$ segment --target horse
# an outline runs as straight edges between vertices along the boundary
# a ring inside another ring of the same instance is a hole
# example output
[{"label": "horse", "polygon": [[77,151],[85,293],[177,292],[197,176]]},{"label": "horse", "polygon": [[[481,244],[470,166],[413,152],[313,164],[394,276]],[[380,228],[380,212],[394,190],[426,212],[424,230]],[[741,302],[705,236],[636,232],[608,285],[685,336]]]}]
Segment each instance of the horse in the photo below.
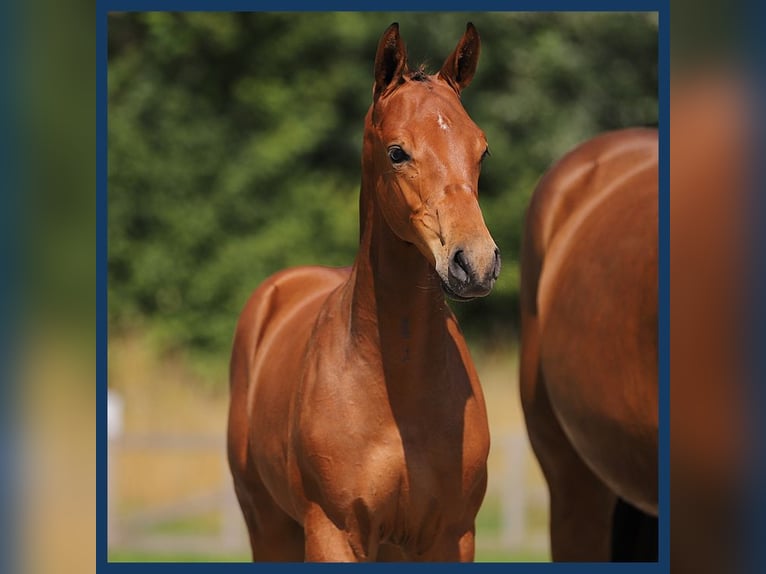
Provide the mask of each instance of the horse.
[{"label": "horse", "polygon": [[489,294],[500,272],[500,253],[486,226],[478,202],[478,177],[488,146],[485,135],[465,112],[459,97],[475,75],[480,49],[479,33],[470,22],[454,50],[436,75],[409,69],[405,46],[395,22],[381,36],[375,56],[372,102],[364,121],[359,249],[352,268],[300,267],[284,270],[266,279],[248,299],[236,327],[230,364],[230,401],[227,448],[234,488],[246,522],[254,561],[473,561],[475,518],[486,491],[489,434],[485,404],[476,370],[456,320],[444,297],[462,302]]},{"label": "horse", "polygon": [[521,329],[520,394],[530,444],[539,462],[549,490],[551,558],[555,561],[657,561],[658,455],[658,131],[647,128],[631,128],[602,134],[572,149],[543,175],[532,195],[526,215],[521,254]]}]

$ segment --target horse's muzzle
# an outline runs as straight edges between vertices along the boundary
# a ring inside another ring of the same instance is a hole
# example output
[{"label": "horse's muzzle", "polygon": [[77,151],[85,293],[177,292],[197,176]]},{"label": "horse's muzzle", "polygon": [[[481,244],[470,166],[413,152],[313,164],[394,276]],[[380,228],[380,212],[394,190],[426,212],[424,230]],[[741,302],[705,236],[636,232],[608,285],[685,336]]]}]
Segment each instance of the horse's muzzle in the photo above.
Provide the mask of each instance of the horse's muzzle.
[{"label": "horse's muzzle", "polygon": [[448,296],[456,300],[467,300],[488,295],[492,289],[499,274],[501,266],[500,252],[495,248],[488,265],[484,264],[483,269],[479,268],[474,258],[470,257],[463,249],[456,249],[451,256],[448,267],[447,280],[442,282],[443,289]]}]

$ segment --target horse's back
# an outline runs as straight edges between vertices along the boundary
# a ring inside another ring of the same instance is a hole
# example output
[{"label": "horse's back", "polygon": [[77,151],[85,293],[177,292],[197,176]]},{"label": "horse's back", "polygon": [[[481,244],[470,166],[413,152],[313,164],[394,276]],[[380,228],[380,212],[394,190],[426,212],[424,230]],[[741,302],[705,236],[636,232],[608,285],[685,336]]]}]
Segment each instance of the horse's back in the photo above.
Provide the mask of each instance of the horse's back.
[{"label": "horse's back", "polygon": [[592,470],[620,496],[650,513],[656,508],[657,388],[657,136],[654,130],[633,129],[605,134],[576,148],[550,169],[537,187],[528,212],[522,267],[522,314],[534,324],[534,350],[550,404],[569,441]]}]

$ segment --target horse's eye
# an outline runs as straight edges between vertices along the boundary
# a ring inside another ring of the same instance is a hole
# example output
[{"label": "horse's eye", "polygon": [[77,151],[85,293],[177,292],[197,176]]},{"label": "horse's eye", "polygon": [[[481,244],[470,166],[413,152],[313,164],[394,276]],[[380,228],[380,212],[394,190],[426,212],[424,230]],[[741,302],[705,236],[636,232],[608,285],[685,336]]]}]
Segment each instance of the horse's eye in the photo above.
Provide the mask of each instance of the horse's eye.
[{"label": "horse's eye", "polygon": [[388,148],[388,155],[390,160],[395,164],[400,164],[411,158],[400,146],[395,145]]}]

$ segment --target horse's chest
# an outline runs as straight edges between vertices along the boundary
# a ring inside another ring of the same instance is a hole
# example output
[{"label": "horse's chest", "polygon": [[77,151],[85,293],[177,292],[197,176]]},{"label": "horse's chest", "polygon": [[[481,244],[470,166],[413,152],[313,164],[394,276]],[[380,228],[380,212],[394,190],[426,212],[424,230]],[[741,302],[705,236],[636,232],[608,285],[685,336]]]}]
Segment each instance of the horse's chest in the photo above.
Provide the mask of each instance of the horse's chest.
[{"label": "horse's chest", "polygon": [[415,539],[425,546],[446,529],[470,528],[484,494],[489,438],[483,400],[470,379],[444,377],[439,382],[440,393],[426,393],[428,379],[411,380],[409,376],[391,378],[400,386],[385,385],[383,375],[374,369],[374,361],[345,363],[346,369],[339,378],[320,377],[332,355],[326,354],[318,358],[315,378],[306,385],[297,406],[301,421],[296,434],[296,460],[329,513],[342,521],[358,521],[363,514],[363,522],[380,535],[382,540],[406,547]]},{"label": "horse's chest", "polygon": [[389,458],[397,467],[398,495],[392,502],[396,505],[398,516],[409,515],[414,518],[416,523],[428,522],[436,519],[436,514],[440,514],[438,521],[458,519],[474,501],[477,488],[486,479],[486,459],[488,446],[483,440],[466,441],[466,429],[458,425],[453,427],[422,429],[397,429],[398,453]]},{"label": "horse's chest", "polygon": [[391,497],[379,498],[370,492],[369,505],[371,515],[377,517],[382,541],[398,545],[411,557],[427,551],[447,531],[462,531],[470,527],[481,502],[486,481],[486,458],[470,449],[464,456],[460,445],[454,445],[449,454],[447,445],[438,440],[431,440],[416,447],[405,439],[399,456],[393,455],[388,460],[398,465]]}]

